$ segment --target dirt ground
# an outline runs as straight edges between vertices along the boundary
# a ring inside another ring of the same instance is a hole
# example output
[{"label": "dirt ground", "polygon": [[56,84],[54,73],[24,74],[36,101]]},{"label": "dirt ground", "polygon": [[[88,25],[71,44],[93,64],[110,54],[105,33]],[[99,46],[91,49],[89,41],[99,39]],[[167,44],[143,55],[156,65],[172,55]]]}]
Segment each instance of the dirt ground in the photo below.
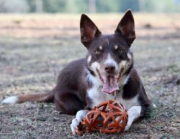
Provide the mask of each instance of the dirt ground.
[{"label": "dirt ground", "polygon": [[[173,14],[135,14],[136,28],[137,39],[132,46],[132,50],[134,51],[135,65],[142,79],[149,97],[158,107],[152,110],[144,119],[133,124],[129,131],[122,134],[102,134],[98,133],[86,134],[82,136],[72,136],[70,129],[70,124],[73,116],[64,115],[55,110],[54,104],[30,103],[7,105],[0,104],[0,139],[56,139],[74,139],[78,138],[103,139],[107,138],[114,139],[176,139],[180,139],[180,50],[180,20],[179,15]],[[61,15],[58,14],[54,15],[0,15],[0,101],[7,96],[30,93],[38,93],[50,90],[55,86],[56,80],[59,72],[68,62],[86,55],[86,50],[80,42],[79,35],[79,21],[80,15]],[[122,15],[114,14],[104,14],[102,15],[90,15],[103,33],[113,33]]]}]

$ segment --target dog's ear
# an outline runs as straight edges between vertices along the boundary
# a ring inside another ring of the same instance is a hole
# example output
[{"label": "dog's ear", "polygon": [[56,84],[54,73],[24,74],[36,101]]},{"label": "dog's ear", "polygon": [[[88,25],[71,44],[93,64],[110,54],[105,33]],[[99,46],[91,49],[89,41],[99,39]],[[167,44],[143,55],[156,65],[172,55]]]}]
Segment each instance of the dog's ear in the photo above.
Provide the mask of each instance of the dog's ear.
[{"label": "dog's ear", "polygon": [[99,36],[101,33],[94,23],[93,23],[89,17],[84,14],[82,14],[80,24],[81,41],[85,46],[86,47],[88,48],[91,42],[94,38]]},{"label": "dog's ear", "polygon": [[115,33],[119,33],[122,34],[125,38],[129,45],[130,46],[136,37],[135,32],[135,25],[133,16],[131,10],[128,10],[123,17],[119,23],[116,30],[115,29]]}]

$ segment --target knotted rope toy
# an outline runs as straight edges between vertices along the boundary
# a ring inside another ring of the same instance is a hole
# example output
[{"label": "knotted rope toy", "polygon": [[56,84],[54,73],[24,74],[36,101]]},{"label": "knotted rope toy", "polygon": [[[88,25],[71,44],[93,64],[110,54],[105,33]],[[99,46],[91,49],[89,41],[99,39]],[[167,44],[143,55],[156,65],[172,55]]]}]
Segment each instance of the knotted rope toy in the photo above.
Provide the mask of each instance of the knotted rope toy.
[{"label": "knotted rope toy", "polygon": [[77,134],[81,135],[85,132],[92,132],[109,133],[120,133],[124,132],[125,127],[127,123],[127,119],[128,117],[127,113],[122,104],[121,104],[114,100],[110,100],[102,103],[97,106],[92,110],[87,113],[83,121],[81,122],[76,131]]}]

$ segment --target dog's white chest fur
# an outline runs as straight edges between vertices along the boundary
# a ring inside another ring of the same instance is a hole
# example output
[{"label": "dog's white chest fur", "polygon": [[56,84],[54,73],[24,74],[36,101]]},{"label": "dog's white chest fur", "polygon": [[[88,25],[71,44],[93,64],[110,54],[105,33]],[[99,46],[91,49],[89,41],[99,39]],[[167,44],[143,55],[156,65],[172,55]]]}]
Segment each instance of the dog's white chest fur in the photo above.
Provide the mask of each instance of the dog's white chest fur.
[{"label": "dog's white chest fur", "polygon": [[[105,93],[101,91],[102,87],[102,85],[101,81],[97,78],[91,75],[88,75],[89,80],[92,82],[93,86],[89,89],[87,90],[87,94],[92,103],[91,105],[91,109],[92,108],[105,101],[112,100],[110,99],[114,99],[114,96],[110,94]],[[122,91],[124,90],[121,90],[116,96],[116,100],[124,106],[126,110],[128,110],[133,106],[139,106],[138,97],[138,95],[137,95],[134,97],[130,99],[123,99],[122,96],[123,92]],[[127,79],[128,77],[127,76],[123,78],[122,79],[120,82],[121,83],[124,85],[127,81],[129,79]]]}]

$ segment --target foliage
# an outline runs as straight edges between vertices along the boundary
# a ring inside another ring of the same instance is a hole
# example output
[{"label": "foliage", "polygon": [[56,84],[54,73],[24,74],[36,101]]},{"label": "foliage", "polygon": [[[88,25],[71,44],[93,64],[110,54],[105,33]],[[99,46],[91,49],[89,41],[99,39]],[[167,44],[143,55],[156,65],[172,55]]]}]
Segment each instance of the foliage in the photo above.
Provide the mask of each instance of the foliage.
[{"label": "foliage", "polygon": [[120,8],[120,11],[123,12],[124,12],[128,9],[132,9],[134,11],[139,11],[139,0],[120,0],[122,4]]},{"label": "foliage", "polygon": [[161,0],[157,1],[153,0],[150,0],[146,1],[146,3],[145,8],[147,12],[168,12],[166,13],[175,12],[180,12],[180,0],[163,0],[163,1]]},{"label": "foliage", "polygon": [[[127,10],[128,9],[132,9],[132,11],[141,12],[164,12],[168,13],[173,12],[180,12],[180,0],[12,0],[0,0],[0,12],[28,12],[32,13],[38,11],[36,10],[37,6],[37,1],[42,1],[42,5],[38,6],[42,6],[43,12],[51,13],[55,13],[59,12],[64,13],[83,13],[92,11],[91,8],[93,8],[89,5],[94,1],[95,1],[94,8],[95,6],[95,12],[99,13],[116,12],[123,12]],[[140,5],[144,6],[140,8]]]},{"label": "foliage", "polygon": [[10,12],[11,14],[11,12],[15,13],[20,12],[28,12],[30,7],[29,7],[28,3],[24,0],[12,0],[14,1],[10,0],[0,0],[0,12],[4,12],[8,13]]}]

